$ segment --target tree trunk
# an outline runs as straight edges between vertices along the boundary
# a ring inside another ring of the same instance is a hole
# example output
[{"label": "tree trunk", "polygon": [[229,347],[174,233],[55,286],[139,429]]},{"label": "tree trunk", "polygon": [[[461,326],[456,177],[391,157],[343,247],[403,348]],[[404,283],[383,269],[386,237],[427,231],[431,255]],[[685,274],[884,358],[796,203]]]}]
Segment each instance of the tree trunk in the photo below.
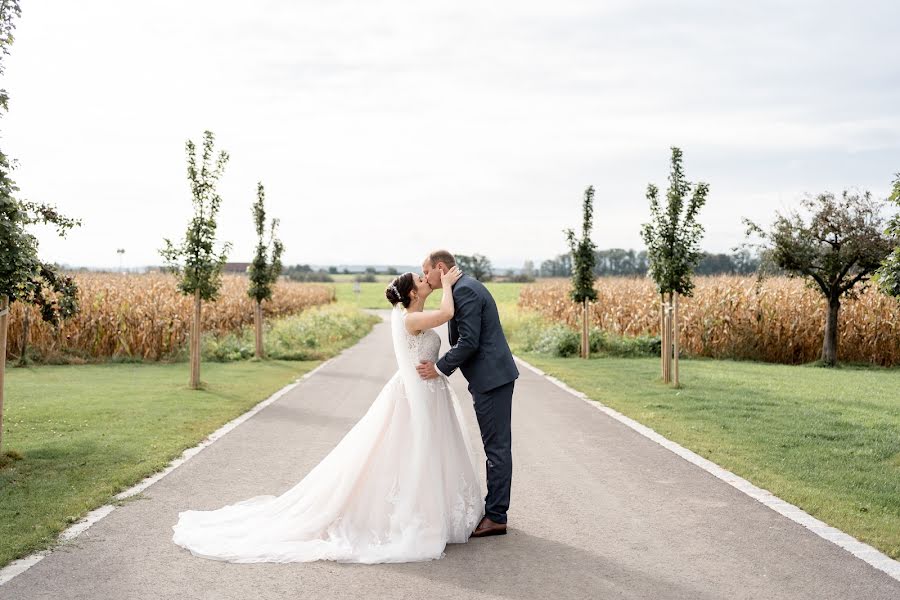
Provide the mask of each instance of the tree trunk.
[{"label": "tree trunk", "polygon": [[678,331],[678,293],[673,293],[673,317],[672,321],[673,343],[674,378],[673,382],[675,387],[679,387],[679,354]]},{"label": "tree trunk", "polygon": [[581,353],[582,357],[586,359],[589,358],[589,301],[584,298],[582,309],[582,346]]},{"label": "tree trunk", "polygon": [[19,362],[20,365],[25,365],[27,360],[27,351],[29,335],[29,311],[27,305],[23,305],[23,329]]},{"label": "tree trunk", "polygon": [[263,314],[261,302],[257,301],[255,308],[255,337],[256,357],[260,359],[264,359],[263,336]]},{"label": "tree trunk", "polygon": [[834,366],[836,363],[836,356],[838,340],[838,317],[840,305],[840,297],[829,298],[829,304],[827,316],[823,343],[822,358],[823,363],[827,366]]},{"label": "tree trunk", "polygon": [[190,349],[190,358],[191,366],[190,385],[191,389],[199,389],[200,385],[200,359],[201,311],[201,302],[200,291],[196,290],[194,298],[194,310],[192,324],[192,331]]},{"label": "tree trunk", "polygon": [[3,408],[4,382],[6,355],[9,297],[5,295],[0,296],[0,451],[2,451],[3,419]]},{"label": "tree trunk", "polygon": [[663,323],[665,327],[665,333],[663,339],[663,364],[665,364],[665,375],[662,380],[666,383],[672,382],[672,304],[669,294],[662,294],[665,301],[665,312],[663,318]]},{"label": "tree trunk", "polygon": [[660,294],[660,329],[661,351],[660,357],[661,361],[660,365],[661,371],[661,377],[665,382],[665,350],[664,352],[665,345],[665,298],[664,294]]}]

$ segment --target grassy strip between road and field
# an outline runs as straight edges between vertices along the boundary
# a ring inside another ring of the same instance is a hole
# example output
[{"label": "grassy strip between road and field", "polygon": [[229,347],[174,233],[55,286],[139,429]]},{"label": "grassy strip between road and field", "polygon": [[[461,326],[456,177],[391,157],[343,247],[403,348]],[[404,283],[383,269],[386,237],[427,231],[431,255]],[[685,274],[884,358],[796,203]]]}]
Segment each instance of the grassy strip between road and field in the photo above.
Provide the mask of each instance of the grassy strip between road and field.
[{"label": "grassy strip between road and field", "polygon": [[[0,470],[0,567],[18,558],[54,544],[60,532],[94,508],[115,502],[114,495],[167,466],[185,450],[319,364],[321,360],[234,360],[230,362],[204,362],[200,372],[205,389],[194,391],[187,387],[189,363],[142,363],[74,365],[7,369],[6,380],[3,450],[21,458],[0,457],[6,464]],[[326,358],[353,344],[370,330],[377,318],[333,305],[273,323],[270,350],[297,357]],[[233,340],[228,348],[247,344]],[[289,341],[297,347],[292,353]]]},{"label": "grassy strip between road and field", "polygon": [[532,353],[522,355],[523,359],[580,391],[793,504],[821,520],[877,548],[894,559],[900,559],[900,369],[848,368],[831,369],[719,360],[682,360],[681,368],[682,389],[675,389],[660,383],[658,358],[600,358],[596,359],[558,358]]},{"label": "grassy strip between road and field", "polygon": [[[326,359],[355,343],[371,330],[373,324],[379,321],[378,317],[365,313],[354,307],[343,304],[331,304],[306,309],[302,313],[268,322],[265,327],[264,342],[264,351],[267,358],[286,360],[319,360]],[[204,360],[229,361],[246,359],[255,356],[255,333],[253,328],[245,328],[241,331],[221,336],[203,336],[202,355]],[[182,358],[187,359],[186,350]]]}]

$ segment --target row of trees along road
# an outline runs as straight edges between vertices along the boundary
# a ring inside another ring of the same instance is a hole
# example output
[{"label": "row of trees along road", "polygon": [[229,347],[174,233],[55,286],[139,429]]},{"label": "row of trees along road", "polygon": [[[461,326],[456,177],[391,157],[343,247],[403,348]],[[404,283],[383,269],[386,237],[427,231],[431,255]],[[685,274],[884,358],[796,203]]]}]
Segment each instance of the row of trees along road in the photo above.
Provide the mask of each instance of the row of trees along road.
[{"label": "row of trees along road", "polygon": [[[228,152],[221,151],[215,156],[213,132],[206,130],[204,136],[201,163],[198,170],[196,147],[191,140],[186,141],[187,161],[187,173],[192,195],[194,215],[188,225],[184,239],[176,245],[164,237],[165,246],[160,251],[168,269],[178,277],[178,291],[195,299],[189,340],[191,369],[189,384],[192,389],[200,389],[200,341],[202,333],[201,309],[203,301],[211,302],[217,299],[220,291],[222,270],[231,246],[229,242],[223,243],[221,249],[216,250],[217,216],[222,201],[215,188],[229,159]],[[248,294],[255,303],[256,356],[263,359],[263,325],[262,302],[271,298],[273,285],[281,272],[283,245],[276,235],[278,220],[273,218],[269,227],[269,241],[264,240],[266,228],[264,203],[265,195],[263,184],[259,182],[257,186],[257,197],[252,210],[258,240],[254,259],[249,269],[249,282]]]},{"label": "row of trees along road", "polygon": [[[679,386],[678,374],[677,302],[679,294],[690,295],[693,289],[692,272],[703,255],[698,245],[704,229],[697,219],[700,208],[705,204],[709,186],[705,183],[697,183],[686,204],[685,199],[691,191],[691,184],[685,179],[682,163],[682,151],[674,146],[671,150],[671,169],[665,207],[660,203],[658,187],[648,184],[647,197],[650,201],[651,221],[642,226],[642,236],[647,247],[647,257],[650,275],[656,284],[661,300],[660,326],[661,336],[661,368],[663,380],[668,383],[674,379],[674,385]],[[581,304],[582,320],[581,357],[589,358],[590,303],[598,298],[594,287],[596,248],[590,236],[592,227],[594,190],[592,185],[585,190],[583,201],[583,222],[581,239],[577,238],[571,228],[564,231],[571,253],[573,286],[570,295],[574,302]]]},{"label": "row of trees along road", "polygon": [[[805,279],[810,286],[820,291],[827,306],[821,361],[826,366],[836,365],[839,334],[839,312],[842,299],[864,292],[870,279],[875,281],[882,292],[900,299],[900,213],[895,214],[886,224],[883,214],[888,201],[900,208],[900,176],[899,172],[894,179],[892,192],[887,201],[875,200],[868,191],[861,193],[844,191],[838,199],[831,191],[802,199],[800,211],[778,212],[772,225],[766,229],[746,218],[747,236],[757,236],[762,242],[745,242],[738,256],[749,256],[748,248],[757,248],[762,262],[757,272],[759,277],[775,272]],[[702,182],[692,185],[684,176],[681,149],[672,147],[669,183],[664,204],[660,201],[658,187],[649,183],[646,195],[650,203],[651,221],[642,225],[641,235],[647,247],[648,271],[660,293],[661,370],[663,381],[679,386],[678,359],[678,296],[691,296],[694,288],[693,277],[703,256],[698,245],[704,230],[697,217],[707,198],[710,186]],[[590,238],[593,210],[593,187],[585,191],[583,211],[584,219],[582,239],[576,239],[572,230],[565,230],[571,253],[569,258],[573,283],[571,297],[582,312],[582,357],[588,357],[589,303],[597,298],[593,289],[596,253]]]}]

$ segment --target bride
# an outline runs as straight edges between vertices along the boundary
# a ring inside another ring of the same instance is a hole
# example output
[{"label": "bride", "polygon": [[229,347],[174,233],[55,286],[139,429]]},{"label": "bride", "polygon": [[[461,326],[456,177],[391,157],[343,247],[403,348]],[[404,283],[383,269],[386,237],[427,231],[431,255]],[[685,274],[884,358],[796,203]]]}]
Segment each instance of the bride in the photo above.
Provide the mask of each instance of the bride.
[{"label": "bride", "polygon": [[425,300],[432,290],[425,278],[408,272],[395,278],[385,292],[392,305],[391,328],[398,369],[375,399],[366,413],[318,465],[292,488],[278,496],[260,495],[212,511],[182,511],[174,527],[173,542],[204,558],[240,563],[263,562],[304,562],[324,559],[342,562],[369,563],[421,561],[442,558],[446,543],[465,543],[484,513],[484,500],[468,444],[468,437],[459,403],[446,378],[422,380],[414,369],[420,360],[437,361],[441,337],[432,329],[445,323],[455,314],[451,288],[462,273],[455,267],[442,276],[443,294],[439,310],[424,311]]}]

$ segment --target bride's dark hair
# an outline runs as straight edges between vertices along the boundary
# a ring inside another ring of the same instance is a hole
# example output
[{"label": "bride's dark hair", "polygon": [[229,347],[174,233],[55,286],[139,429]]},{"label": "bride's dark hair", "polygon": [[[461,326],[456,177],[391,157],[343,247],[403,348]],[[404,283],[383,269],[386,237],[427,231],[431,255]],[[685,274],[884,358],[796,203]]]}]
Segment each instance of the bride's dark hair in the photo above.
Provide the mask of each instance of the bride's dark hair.
[{"label": "bride's dark hair", "polygon": [[400,303],[407,309],[411,302],[410,292],[415,288],[415,278],[412,272],[407,272],[395,278],[385,290],[385,294],[388,301],[393,305]]}]

